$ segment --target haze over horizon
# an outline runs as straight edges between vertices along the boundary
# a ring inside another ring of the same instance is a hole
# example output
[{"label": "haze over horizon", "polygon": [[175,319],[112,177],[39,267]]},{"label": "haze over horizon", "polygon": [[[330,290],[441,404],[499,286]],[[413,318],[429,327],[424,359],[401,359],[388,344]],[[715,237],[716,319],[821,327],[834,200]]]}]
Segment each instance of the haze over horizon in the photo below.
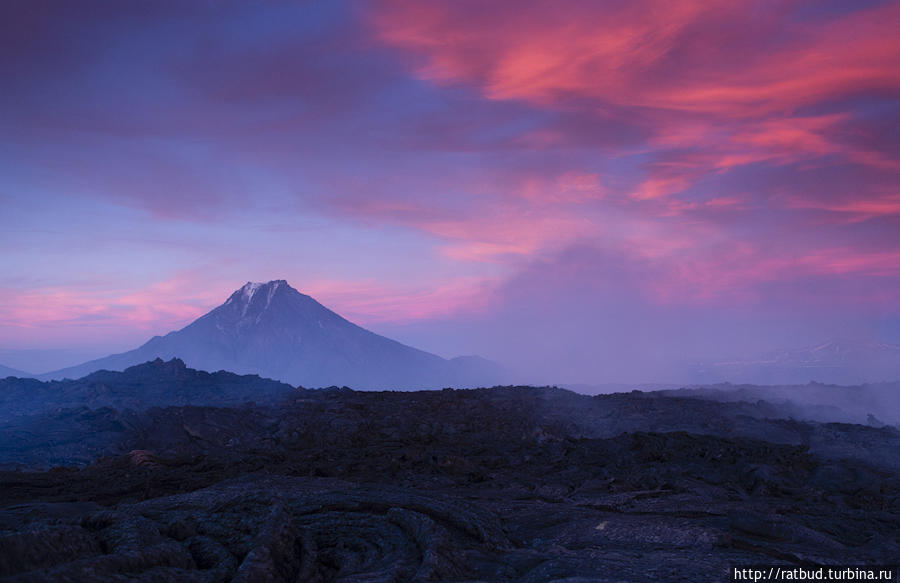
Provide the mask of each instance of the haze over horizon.
[{"label": "haze over horizon", "polygon": [[239,3],[126,4],[114,2],[12,2],[0,6],[0,274],[0,364],[39,373],[129,349],[187,324],[218,305],[245,282],[282,279],[360,326],[443,357],[476,354],[504,363],[534,382],[667,382],[678,362],[740,356],[845,337],[900,343],[900,9],[896,2],[705,1],[547,2],[493,3],[384,1],[259,6]]}]

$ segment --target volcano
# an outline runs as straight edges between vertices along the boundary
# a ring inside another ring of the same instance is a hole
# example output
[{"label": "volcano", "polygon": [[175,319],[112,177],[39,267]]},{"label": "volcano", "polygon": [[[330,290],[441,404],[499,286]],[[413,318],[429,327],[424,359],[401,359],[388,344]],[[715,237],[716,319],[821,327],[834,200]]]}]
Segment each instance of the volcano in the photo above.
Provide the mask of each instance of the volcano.
[{"label": "volcano", "polygon": [[136,349],[42,375],[42,379],[78,378],[102,369],[115,371],[158,358],[164,359],[179,358],[192,368],[209,371],[225,370],[239,374],[252,374],[306,387],[339,386],[367,389],[399,389],[455,387],[495,384],[500,375],[499,367],[485,359],[468,356],[448,360],[379,335],[352,323],[291,286],[284,280],[274,280],[266,283],[249,282],[233,293],[224,303],[182,329],[155,337]]}]

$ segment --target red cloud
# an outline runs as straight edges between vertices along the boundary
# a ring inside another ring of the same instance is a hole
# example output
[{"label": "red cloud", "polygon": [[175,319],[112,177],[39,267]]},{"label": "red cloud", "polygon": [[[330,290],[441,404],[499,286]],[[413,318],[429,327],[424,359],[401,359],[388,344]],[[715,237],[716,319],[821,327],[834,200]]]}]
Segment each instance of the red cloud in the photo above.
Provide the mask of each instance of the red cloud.
[{"label": "red cloud", "polygon": [[848,15],[835,15],[830,21],[794,22],[789,30],[784,30],[796,2],[765,8],[755,1],[692,1],[644,0],[625,3],[520,1],[513,9],[500,9],[469,2],[420,3],[409,0],[385,0],[373,19],[382,41],[424,56],[418,74],[434,81],[476,83],[491,99],[522,99],[544,104],[563,105],[569,100],[587,98],[603,104],[638,106],[740,117],[793,109],[828,98],[875,90],[900,89],[900,53],[896,33],[900,7],[894,3]]},{"label": "red cloud", "polygon": [[[803,109],[837,103],[858,96],[897,96],[900,92],[900,43],[896,31],[900,18],[900,5],[894,2],[845,14],[809,13],[810,7],[794,1],[765,6],[756,1],[688,1],[640,0],[626,3],[533,1],[517,3],[513,10],[467,2],[412,2],[408,0],[384,0],[371,18],[380,40],[413,55],[418,76],[438,83],[474,85],[490,100],[515,100],[586,119],[630,119],[633,126],[648,134],[647,153],[659,158],[645,165],[646,177],[629,193],[637,199],[661,198],[686,191],[701,177],[754,163],[791,164],[833,156],[861,165],[897,171],[900,165],[880,148],[858,143],[859,127],[848,133],[851,113],[810,114]],[[525,144],[538,148],[572,146],[571,136],[547,128],[524,135]]]}]

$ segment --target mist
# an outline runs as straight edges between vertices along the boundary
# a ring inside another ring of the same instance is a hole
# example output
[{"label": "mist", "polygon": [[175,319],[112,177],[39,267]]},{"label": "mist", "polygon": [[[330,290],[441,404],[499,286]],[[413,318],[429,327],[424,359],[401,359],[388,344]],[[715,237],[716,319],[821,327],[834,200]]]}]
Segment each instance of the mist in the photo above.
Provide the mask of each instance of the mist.
[{"label": "mist", "polygon": [[[624,257],[591,248],[578,247],[528,265],[494,292],[487,310],[452,318],[373,326],[376,331],[449,358],[461,354],[479,354],[505,365],[515,382],[528,384],[683,383],[738,381],[742,380],[698,375],[697,363],[756,358],[770,351],[814,345],[840,338],[861,342],[885,339],[896,326],[897,318],[892,311],[874,307],[846,305],[839,310],[815,300],[805,304],[797,289],[773,291],[747,288],[756,296],[749,302],[745,293],[721,294],[714,297],[676,297],[668,299],[647,292],[655,277],[664,282],[663,275],[646,265],[639,270]],[[814,374],[803,381],[829,382],[828,375]],[[819,293],[828,293],[834,282],[824,281]]]}]

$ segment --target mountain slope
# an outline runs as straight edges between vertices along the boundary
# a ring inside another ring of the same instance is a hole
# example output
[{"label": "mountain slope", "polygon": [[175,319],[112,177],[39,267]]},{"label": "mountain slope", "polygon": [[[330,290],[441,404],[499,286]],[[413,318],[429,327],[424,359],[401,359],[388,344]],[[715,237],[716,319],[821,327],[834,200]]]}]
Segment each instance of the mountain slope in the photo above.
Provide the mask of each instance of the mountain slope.
[{"label": "mountain slope", "polygon": [[265,283],[248,283],[231,295],[226,302],[184,328],[161,337],[155,337],[137,349],[43,375],[42,379],[77,378],[100,369],[121,370],[129,366],[157,358],[180,358],[190,367],[209,371],[226,370],[240,374],[254,374],[304,386],[348,385],[357,388],[436,388],[452,385],[493,384],[497,375],[496,366],[479,359],[463,358],[450,361],[373,333],[352,323],[291,287],[283,279]]},{"label": "mountain slope", "polygon": [[27,378],[33,377],[34,375],[15,369],[1,365],[0,366],[0,379],[12,376],[12,377]]}]

